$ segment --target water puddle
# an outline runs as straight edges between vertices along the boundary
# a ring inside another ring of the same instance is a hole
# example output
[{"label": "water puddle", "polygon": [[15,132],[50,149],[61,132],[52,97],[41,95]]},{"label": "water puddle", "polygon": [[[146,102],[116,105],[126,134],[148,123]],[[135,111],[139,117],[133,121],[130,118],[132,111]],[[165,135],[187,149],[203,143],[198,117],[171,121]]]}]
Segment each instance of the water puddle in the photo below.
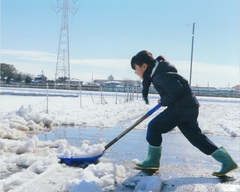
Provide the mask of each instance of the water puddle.
[{"label": "water puddle", "polygon": [[93,143],[98,143],[102,142],[102,138],[104,137],[107,132],[108,131],[112,129],[106,130],[97,128],[93,128],[71,127],[59,127],[61,128],[56,128],[49,132],[40,133],[38,136],[39,139],[45,141],[49,141],[47,140],[54,141],[60,139],[66,139],[71,145],[76,146],[80,146],[81,144],[84,140],[88,140],[92,142]]},{"label": "water puddle", "polygon": [[[84,140],[89,140],[93,144],[106,142],[104,143],[108,143],[120,134],[127,128],[122,125],[127,122],[123,122],[112,128],[105,128],[87,127],[62,127],[56,128],[49,132],[42,133],[38,135],[39,139],[45,141],[49,140],[54,141],[58,139],[65,139],[72,145],[77,147],[81,145]],[[205,168],[212,165],[209,162],[209,157],[203,154],[189,143],[185,137],[180,133],[170,133],[172,132],[163,135],[163,141],[162,146],[163,146],[161,162],[166,165],[171,164],[175,164],[183,166],[187,163],[196,166],[199,164],[200,167],[204,165]],[[146,140],[146,130],[141,130],[135,128],[128,133],[106,150],[106,152],[103,157],[107,159],[116,163],[129,165],[131,167],[133,163],[132,159],[137,159],[141,160],[146,158],[148,148],[148,144]],[[219,136],[207,135],[211,140],[218,145],[222,145],[226,147],[230,154],[236,154],[236,150],[239,151],[239,146],[240,142],[239,138],[232,138],[224,136]],[[196,157],[191,154],[197,154],[201,157],[196,159]],[[239,157],[235,155],[236,161],[239,161]]]},{"label": "water puddle", "polygon": [[[101,143],[105,142],[106,144],[123,132],[125,129],[120,126],[115,126],[117,127],[101,129],[103,128],[97,128],[89,127],[91,128],[75,127],[62,127],[53,129],[51,132],[40,133],[38,136],[39,139],[43,141],[54,141],[58,139],[66,139],[71,145],[76,146],[80,146],[84,140],[89,140],[92,144]],[[125,161],[131,161],[133,156],[146,153],[140,153],[139,148],[146,148],[145,134],[145,130],[134,129],[128,133],[109,148],[104,155],[104,157],[109,158],[119,163]]]}]

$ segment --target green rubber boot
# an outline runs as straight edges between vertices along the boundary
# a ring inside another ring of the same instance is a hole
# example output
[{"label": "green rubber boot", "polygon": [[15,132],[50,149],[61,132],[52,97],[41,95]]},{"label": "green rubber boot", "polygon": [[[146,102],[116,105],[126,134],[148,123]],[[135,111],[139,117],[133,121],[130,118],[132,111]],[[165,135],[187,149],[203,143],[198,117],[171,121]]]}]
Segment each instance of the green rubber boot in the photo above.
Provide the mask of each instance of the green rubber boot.
[{"label": "green rubber boot", "polygon": [[228,173],[238,168],[238,166],[233,160],[226,150],[225,149],[224,147],[221,147],[219,148],[212,154],[211,155],[214,159],[221,163],[222,163],[222,167],[220,171],[218,172],[213,172],[213,174],[211,175],[218,176],[224,176]]},{"label": "green rubber boot", "polygon": [[160,147],[154,146],[149,145],[148,152],[148,156],[146,160],[142,162],[136,164],[136,168],[138,169],[145,170],[158,170],[160,165],[161,152],[162,148],[160,145]]}]

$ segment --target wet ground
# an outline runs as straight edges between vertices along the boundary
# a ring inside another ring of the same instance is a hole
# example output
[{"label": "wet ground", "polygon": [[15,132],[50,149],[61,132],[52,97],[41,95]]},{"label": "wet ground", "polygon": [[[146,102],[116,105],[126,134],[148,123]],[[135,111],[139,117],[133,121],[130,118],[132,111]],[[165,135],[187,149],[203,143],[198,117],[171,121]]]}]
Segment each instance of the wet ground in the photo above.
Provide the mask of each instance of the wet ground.
[{"label": "wet ground", "polygon": [[[168,133],[163,136],[162,154],[160,170],[157,174],[159,174],[162,181],[162,191],[168,192],[173,191],[181,191],[185,192],[190,191],[215,191],[215,185],[219,183],[223,183],[236,185],[240,185],[240,169],[231,174],[227,177],[218,178],[211,175],[212,171],[220,171],[220,164],[211,157],[204,154],[190,144],[181,133]],[[126,169],[131,175],[130,179],[139,175],[139,170],[135,170],[133,159],[144,160],[147,154],[147,143],[145,139],[146,130],[140,130],[134,129],[118,141],[108,149],[100,161],[111,161],[111,162],[124,165]],[[125,130],[119,127],[105,129],[93,128],[57,128],[52,132],[40,134],[39,137],[42,140],[66,139],[74,145],[79,146],[82,141],[86,139],[96,143],[108,142],[120,134],[120,133]],[[232,156],[239,165],[240,159],[240,138],[235,138],[219,136],[215,136],[207,135],[217,146],[224,146]],[[115,191],[131,191],[131,186],[126,186],[123,185],[117,186]]]}]

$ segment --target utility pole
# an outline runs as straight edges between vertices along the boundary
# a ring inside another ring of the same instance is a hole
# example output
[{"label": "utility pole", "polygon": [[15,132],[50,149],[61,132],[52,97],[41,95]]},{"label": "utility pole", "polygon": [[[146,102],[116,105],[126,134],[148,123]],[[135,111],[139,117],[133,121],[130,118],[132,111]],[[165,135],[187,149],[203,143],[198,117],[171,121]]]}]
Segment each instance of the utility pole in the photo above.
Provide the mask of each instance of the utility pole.
[{"label": "utility pole", "polygon": [[[56,13],[58,13],[62,10],[62,19],[61,24],[59,41],[56,67],[55,78],[55,87],[58,80],[61,83],[68,83],[69,86],[70,84],[70,66],[69,47],[69,37],[68,18],[68,12],[69,10],[74,14],[79,10],[73,6],[75,5],[71,6],[67,0],[62,0],[62,4],[61,5],[53,8]],[[76,0],[72,0],[73,4],[77,1]]]},{"label": "utility pole", "polygon": [[191,87],[192,73],[192,69],[193,55],[194,40],[195,23],[193,23],[192,34],[192,41],[191,52],[191,56],[190,71],[190,76],[189,83]]}]

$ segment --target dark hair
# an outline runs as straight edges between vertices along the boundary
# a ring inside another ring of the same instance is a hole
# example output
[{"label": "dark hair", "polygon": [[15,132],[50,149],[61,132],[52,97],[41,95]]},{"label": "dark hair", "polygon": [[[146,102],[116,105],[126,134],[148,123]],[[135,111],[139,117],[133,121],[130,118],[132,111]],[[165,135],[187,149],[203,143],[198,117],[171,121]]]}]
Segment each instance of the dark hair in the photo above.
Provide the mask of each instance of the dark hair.
[{"label": "dark hair", "polygon": [[135,65],[137,65],[142,66],[143,64],[144,63],[148,65],[149,66],[153,66],[155,64],[155,60],[150,52],[149,52],[145,50],[141,51],[134,56],[132,57],[131,61],[131,65],[132,69],[136,70],[135,69]]}]

